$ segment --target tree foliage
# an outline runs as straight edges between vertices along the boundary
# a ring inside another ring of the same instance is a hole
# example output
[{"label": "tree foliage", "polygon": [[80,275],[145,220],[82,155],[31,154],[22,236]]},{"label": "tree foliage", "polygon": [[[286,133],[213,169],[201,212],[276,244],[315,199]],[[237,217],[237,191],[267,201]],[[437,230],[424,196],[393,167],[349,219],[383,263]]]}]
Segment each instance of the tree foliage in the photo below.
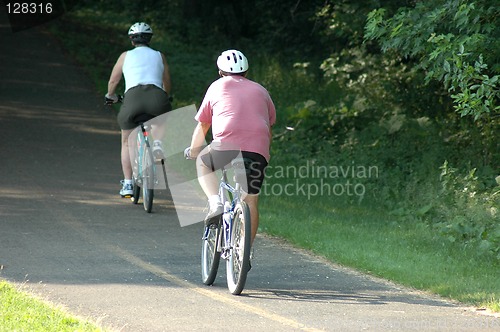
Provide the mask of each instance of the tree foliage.
[{"label": "tree foliage", "polygon": [[382,8],[372,11],[368,16],[365,32],[365,40],[378,40],[384,52],[396,51],[406,58],[415,59],[418,63],[416,67],[425,71],[427,81],[436,80],[443,82],[455,104],[455,109],[463,116],[473,116],[476,120],[484,116],[497,115],[500,110],[499,100],[500,48],[500,28],[499,23],[500,7],[487,0],[434,0],[430,1],[418,1],[414,7],[402,7],[391,17],[386,18],[386,9]]}]

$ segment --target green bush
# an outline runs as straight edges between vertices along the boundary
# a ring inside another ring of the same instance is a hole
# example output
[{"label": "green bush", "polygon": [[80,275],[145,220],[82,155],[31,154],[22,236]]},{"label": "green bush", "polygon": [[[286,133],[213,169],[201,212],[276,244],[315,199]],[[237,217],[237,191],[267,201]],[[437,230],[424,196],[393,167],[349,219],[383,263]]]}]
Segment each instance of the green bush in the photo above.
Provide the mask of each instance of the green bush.
[{"label": "green bush", "polygon": [[[473,169],[466,174],[460,174],[459,170],[450,166],[446,161],[441,167],[440,181],[442,185],[435,208],[435,212],[428,219],[441,235],[451,242],[457,242],[464,246],[475,246],[480,254],[493,254],[500,262],[500,183],[490,187],[485,185],[477,175],[477,169]],[[488,172],[487,177],[494,177],[493,173]]]}]

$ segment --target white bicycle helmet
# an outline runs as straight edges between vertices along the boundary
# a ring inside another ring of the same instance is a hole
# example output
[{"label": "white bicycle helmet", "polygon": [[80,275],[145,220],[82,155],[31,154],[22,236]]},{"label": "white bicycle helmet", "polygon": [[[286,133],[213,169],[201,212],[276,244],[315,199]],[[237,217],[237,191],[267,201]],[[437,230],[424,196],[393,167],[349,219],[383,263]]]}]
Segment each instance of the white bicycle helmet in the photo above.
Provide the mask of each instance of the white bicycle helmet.
[{"label": "white bicycle helmet", "polygon": [[243,53],[237,50],[226,50],[220,55],[217,60],[217,65],[220,70],[227,73],[234,74],[238,74],[246,72],[248,69],[248,62],[247,58],[243,54]]},{"label": "white bicycle helmet", "polygon": [[142,44],[146,43],[146,44],[150,42],[151,38],[152,38],[153,32],[152,28],[147,24],[143,22],[137,22],[131,26],[128,32],[129,37],[133,42]]}]

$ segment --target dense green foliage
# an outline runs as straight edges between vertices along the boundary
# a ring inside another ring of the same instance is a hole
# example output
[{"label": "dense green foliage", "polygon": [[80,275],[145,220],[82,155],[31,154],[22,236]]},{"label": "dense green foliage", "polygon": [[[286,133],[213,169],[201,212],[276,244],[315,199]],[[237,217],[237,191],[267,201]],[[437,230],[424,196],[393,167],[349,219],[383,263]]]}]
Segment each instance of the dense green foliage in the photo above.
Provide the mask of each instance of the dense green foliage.
[{"label": "dense green foliage", "polygon": [[[177,106],[200,102],[209,83],[218,77],[213,63],[221,50],[234,47],[242,50],[250,59],[250,78],[260,82],[270,91],[278,111],[278,122],[273,130],[274,138],[267,191],[263,195],[263,206],[269,212],[274,211],[272,200],[294,190],[294,197],[283,198],[277,206],[287,205],[292,216],[298,216],[294,209],[302,209],[303,202],[322,213],[308,214],[313,220],[288,220],[291,224],[317,221],[310,229],[321,233],[337,223],[335,211],[357,208],[383,215],[372,221],[382,223],[380,229],[389,230],[392,226],[410,230],[407,234],[423,233],[429,248],[459,248],[467,251],[468,262],[477,261],[498,270],[500,263],[500,120],[498,115],[499,11],[490,1],[442,0],[418,1],[375,1],[258,0],[254,1],[177,0],[101,1],[86,1],[77,13],[85,17],[86,25],[75,24],[66,26],[67,44],[85,54],[78,60],[95,69],[95,79],[101,86],[119,53],[130,46],[123,38],[130,21],[143,20],[150,22],[155,30],[153,46],[167,53],[174,82],[173,93]],[[104,55],[80,42],[86,38],[70,38],[75,33],[82,33],[89,37],[107,42]],[[321,175],[292,173],[293,167],[300,170],[328,170]],[[325,244],[335,260],[340,258],[340,248]],[[108,35],[92,33],[102,24],[109,28]],[[263,227],[283,236],[288,234],[276,231],[263,217]],[[332,190],[326,194],[305,192],[306,188]],[[358,194],[348,194],[349,185],[352,190],[358,187]],[[492,295],[491,301],[498,306],[498,298]],[[70,31],[69,27],[78,27],[79,31]],[[359,226],[370,224],[365,219]]]},{"label": "dense green foliage", "polygon": [[414,58],[419,60],[417,67],[426,71],[426,80],[435,79],[443,82],[454,100],[456,109],[462,116],[471,115],[476,119],[492,114],[499,116],[500,107],[499,103],[500,91],[499,75],[500,71],[500,28],[497,24],[500,16],[500,6],[488,0],[469,1],[464,0],[419,1],[414,8],[400,8],[392,18],[385,17],[386,9],[382,8],[369,13],[366,29],[366,38],[380,40],[383,51],[395,50],[406,58]]}]

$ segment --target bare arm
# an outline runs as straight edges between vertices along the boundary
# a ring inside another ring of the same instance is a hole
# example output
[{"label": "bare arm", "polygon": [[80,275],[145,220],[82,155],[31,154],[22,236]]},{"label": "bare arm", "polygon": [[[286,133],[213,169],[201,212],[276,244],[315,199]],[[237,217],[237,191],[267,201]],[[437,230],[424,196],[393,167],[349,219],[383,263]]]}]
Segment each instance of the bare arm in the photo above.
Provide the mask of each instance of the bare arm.
[{"label": "bare arm", "polygon": [[162,54],[162,58],[164,67],[163,77],[162,78],[164,91],[165,90],[169,96],[171,93],[171,81],[168,63],[167,64],[166,58],[164,54]]},{"label": "bare arm", "polygon": [[123,65],[126,54],[126,52],[125,52],[120,55],[120,56],[114,66],[109,79],[108,84],[108,90],[107,94],[108,96],[112,96],[116,94],[116,89],[118,85],[121,80],[123,72]]},{"label": "bare arm", "polygon": [[191,144],[190,149],[191,147],[191,155],[194,157],[198,155],[205,142],[205,137],[208,131],[211,126],[211,124],[202,122],[198,122],[198,124],[195,129],[193,133]]}]

